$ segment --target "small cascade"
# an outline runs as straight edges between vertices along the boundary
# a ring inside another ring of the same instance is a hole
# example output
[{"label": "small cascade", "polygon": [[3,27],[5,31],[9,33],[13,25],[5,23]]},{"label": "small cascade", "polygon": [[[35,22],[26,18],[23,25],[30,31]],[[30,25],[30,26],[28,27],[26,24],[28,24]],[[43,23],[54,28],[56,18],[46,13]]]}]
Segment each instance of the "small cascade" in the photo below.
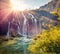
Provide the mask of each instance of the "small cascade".
[{"label": "small cascade", "polygon": [[22,32],[23,36],[26,36],[27,38],[27,19],[23,13],[22,12],[22,16],[24,17],[23,25],[23,29],[22,30],[24,31]]},{"label": "small cascade", "polygon": [[35,31],[36,29],[35,34],[39,33],[38,32],[38,30],[37,27],[38,29],[37,23],[37,19],[34,19],[35,25]]},{"label": "small cascade", "polygon": [[18,25],[17,33],[21,35],[19,26]]},{"label": "small cascade", "polygon": [[21,35],[20,30],[20,23],[19,18],[17,18],[18,20],[18,24],[17,33]]},{"label": "small cascade", "polygon": [[7,36],[10,36],[10,21],[8,24],[8,29]]},{"label": "small cascade", "polygon": [[35,18],[31,13],[27,13],[31,16],[32,19]]},{"label": "small cascade", "polygon": [[39,32],[36,31],[38,31],[37,26],[38,28],[37,24],[37,20],[31,13],[27,13],[31,16],[32,24],[33,22],[34,26],[35,30],[34,28],[35,31],[33,35],[35,35]]}]

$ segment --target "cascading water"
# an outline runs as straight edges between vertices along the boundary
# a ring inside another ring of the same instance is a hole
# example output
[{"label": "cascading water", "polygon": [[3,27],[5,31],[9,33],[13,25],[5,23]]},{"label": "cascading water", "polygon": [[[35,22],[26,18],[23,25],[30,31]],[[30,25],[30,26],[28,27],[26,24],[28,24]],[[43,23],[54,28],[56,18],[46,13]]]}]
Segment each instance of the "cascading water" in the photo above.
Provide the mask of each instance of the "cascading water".
[{"label": "cascading water", "polygon": [[27,37],[27,19],[23,13],[22,12],[22,16],[24,17],[23,26],[23,30],[22,28],[23,32],[22,34]]},{"label": "cascading water", "polygon": [[8,29],[7,36],[10,36],[10,21],[8,24]]},{"label": "cascading water", "polygon": [[34,19],[36,31],[35,34],[39,33],[37,31],[37,19]]},{"label": "cascading water", "polygon": [[34,14],[28,13],[31,17],[32,23],[34,24],[35,30],[34,28],[35,31],[33,35],[35,35],[39,32],[36,31],[38,30],[37,27],[37,19],[32,15]]},{"label": "cascading water", "polygon": [[19,26],[18,25],[17,33],[21,35]]},{"label": "cascading water", "polygon": [[17,18],[18,20],[18,26],[17,33],[21,35],[20,30],[20,23],[19,18]]},{"label": "cascading water", "polygon": [[[30,37],[30,36],[33,36],[41,32],[41,24],[40,21],[35,18],[35,16],[32,14],[28,12],[27,13],[21,12],[22,18],[20,17],[20,15],[17,16],[13,16],[12,20],[8,23],[8,32],[7,32],[7,36],[11,35],[9,33],[11,32],[9,30],[10,30],[10,26],[11,24],[15,24],[17,27],[16,27],[16,30],[14,29],[14,26],[13,26],[14,31],[16,31],[17,32],[17,34],[19,34],[25,36],[25,37]],[[39,24],[38,21],[39,21]],[[27,16],[29,16],[27,17]],[[21,20],[21,19],[23,19]],[[17,24],[17,25],[16,25]]]}]

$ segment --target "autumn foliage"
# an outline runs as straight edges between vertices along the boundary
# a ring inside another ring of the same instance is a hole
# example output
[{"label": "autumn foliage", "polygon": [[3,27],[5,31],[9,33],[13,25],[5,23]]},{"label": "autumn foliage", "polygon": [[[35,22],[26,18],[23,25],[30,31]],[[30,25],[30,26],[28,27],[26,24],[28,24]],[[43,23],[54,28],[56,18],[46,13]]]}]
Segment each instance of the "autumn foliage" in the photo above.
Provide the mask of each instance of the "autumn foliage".
[{"label": "autumn foliage", "polygon": [[36,36],[33,40],[31,44],[32,45],[29,45],[28,49],[31,53],[32,51],[32,54],[59,54],[60,52],[60,26],[55,26],[57,27],[50,28],[50,30],[46,30],[41,33],[43,34],[36,35]]}]

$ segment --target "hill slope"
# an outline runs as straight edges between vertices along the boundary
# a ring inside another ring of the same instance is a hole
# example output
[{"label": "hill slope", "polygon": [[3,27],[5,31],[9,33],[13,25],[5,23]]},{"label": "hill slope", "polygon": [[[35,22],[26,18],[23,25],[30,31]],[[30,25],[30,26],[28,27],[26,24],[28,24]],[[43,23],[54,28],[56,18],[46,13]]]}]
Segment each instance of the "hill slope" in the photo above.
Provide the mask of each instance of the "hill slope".
[{"label": "hill slope", "polygon": [[52,0],[52,1],[45,5],[39,8],[39,10],[42,10],[49,11],[49,12],[54,10],[56,8],[60,8],[60,0]]}]

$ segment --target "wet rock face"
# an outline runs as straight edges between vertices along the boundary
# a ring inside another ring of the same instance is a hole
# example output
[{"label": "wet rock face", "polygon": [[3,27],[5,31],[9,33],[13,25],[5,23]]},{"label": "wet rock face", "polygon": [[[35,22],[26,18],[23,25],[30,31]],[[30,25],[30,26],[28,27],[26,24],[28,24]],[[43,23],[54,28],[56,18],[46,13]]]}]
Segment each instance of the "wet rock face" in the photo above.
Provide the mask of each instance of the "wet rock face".
[{"label": "wet rock face", "polygon": [[[30,12],[23,12],[23,13],[18,13],[16,16],[15,14],[12,14],[7,18],[7,21],[1,24],[0,22],[1,25],[0,25],[0,34],[5,35],[7,34],[7,36],[11,35],[11,32],[14,33],[14,37],[16,34],[19,34],[24,36],[34,36],[36,34],[40,33],[42,31],[42,25],[41,24],[43,22],[45,23],[45,21],[47,21],[47,23],[46,24],[48,24],[49,21],[48,20],[52,19],[51,20],[56,20],[57,18],[56,16],[54,16],[48,12],[42,10],[41,11],[37,11],[35,10],[35,11],[30,11]],[[37,14],[40,16],[37,16]],[[49,19],[47,20],[47,18]],[[36,13],[38,13],[36,14]],[[42,19],[44,19],[42,20]],[[32,12],[33,12],[33,13]],[[46,19],[46,20],[45,20]],[[45,25],[44,25],[45,26]],[[47,28],[47,27],[46,28]]]},{"label": "wet rock face", "polygon": [[2,23],[0,25],[0,35],[6,35],[8,28],[7,30],[8,26],[8,23],[6,22]]},{"label": "wet rock face", "polygon": [[[22,17],[20,17],[20,15],[17,16],[15,16],[13,18],[11,18],[11,21],[9,21],[10,22],[10,25],[8,24],[8,30],[7,33],[10,32],[9,34],[11,35],[11,32],[15,34],[17,33],[17,34],[20,34],[24,36],[33,36],[38,33],[38,31],[41,30],[39,29],[40,27],[39,26],[40,24],[38,24],[38,20],[31,14],[30,13],[21,13],[21,15]],[[28,15],[29,17],[27,17]],[[18,16],[19,16],[19,17]],[[38,29],[39,29],[39,30]]]}]

